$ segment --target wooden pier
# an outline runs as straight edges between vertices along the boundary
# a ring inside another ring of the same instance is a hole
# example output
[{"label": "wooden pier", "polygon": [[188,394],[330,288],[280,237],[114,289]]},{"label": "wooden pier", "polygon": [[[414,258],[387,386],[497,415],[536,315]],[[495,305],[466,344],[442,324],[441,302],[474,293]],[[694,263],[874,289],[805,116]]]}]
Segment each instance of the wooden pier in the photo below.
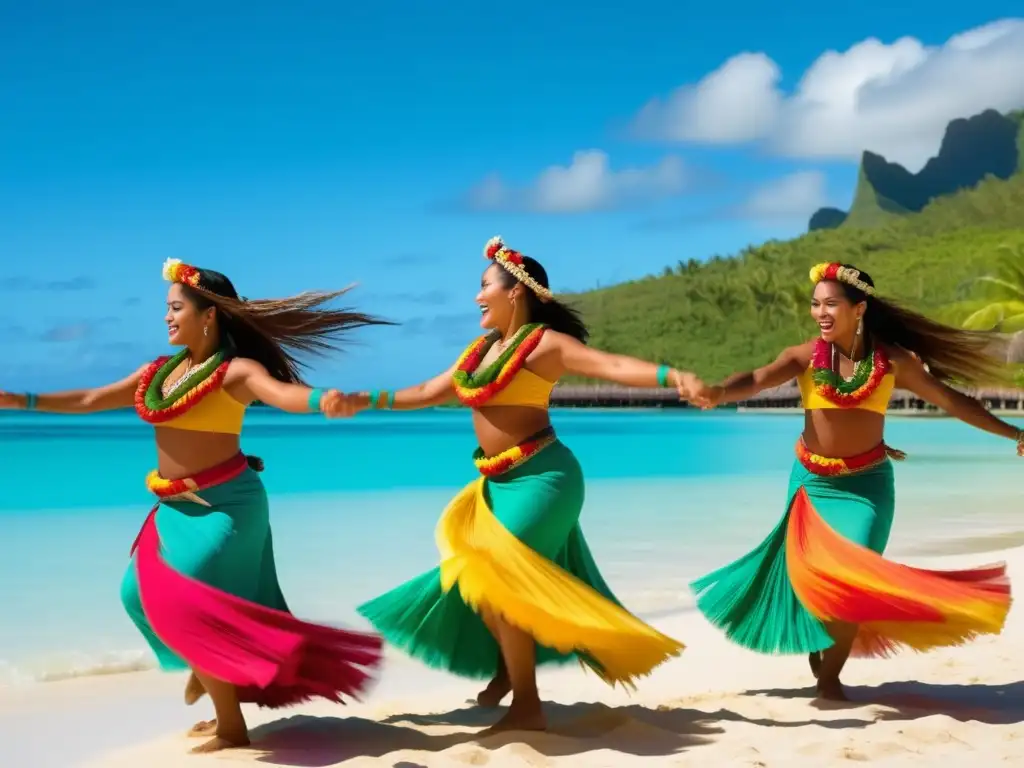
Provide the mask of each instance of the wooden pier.
[{"label": "wooden pier", "polygon": [[[552,391],[551,406],[585,408],[685,408],[694,406],[679,400],[676,390],[669,388],[632,388],[607,385],[559,385]],[[799,391],[794,381],[780,387],[765,391],[750,400],[735,404],[737,408],[744,410],[786,410],[799,409],[801,404]],[[1005,412],[1024,412],[1024,391],[1013,389],[963,389],[964,393],[982,401],[989,410]],[[893,393],[889,406],[890,412],[919,413],[939,413],[938,409],[908,391],[896,389]]]}]

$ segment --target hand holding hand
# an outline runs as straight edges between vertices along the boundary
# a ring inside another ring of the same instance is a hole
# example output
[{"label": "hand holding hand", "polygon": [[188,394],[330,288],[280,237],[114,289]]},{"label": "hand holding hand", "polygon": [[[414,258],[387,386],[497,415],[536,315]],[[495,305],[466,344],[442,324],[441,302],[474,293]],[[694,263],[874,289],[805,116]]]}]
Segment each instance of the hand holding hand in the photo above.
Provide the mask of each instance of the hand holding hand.
[{"label": "hand holding hand", "polygon": [[333,389],[326,392],[321,401],[321,410],[327,418],[349,418],[368,407],[368,397],[357,393],[345,394]]},{"label": "hand holding hand", "polygon": [[709,386],[701,382],[701,387],[692,392],[692,400],[696,405],[705,410],[713,409],[719,405],[724,395],[724,388],[721,386]]},{"label": "hand holding hand", "polygon": [[673,378],[680,400],[692,401],[694,392],[704,387],[703,383],[694,373],[683,371],[673,371]]}]

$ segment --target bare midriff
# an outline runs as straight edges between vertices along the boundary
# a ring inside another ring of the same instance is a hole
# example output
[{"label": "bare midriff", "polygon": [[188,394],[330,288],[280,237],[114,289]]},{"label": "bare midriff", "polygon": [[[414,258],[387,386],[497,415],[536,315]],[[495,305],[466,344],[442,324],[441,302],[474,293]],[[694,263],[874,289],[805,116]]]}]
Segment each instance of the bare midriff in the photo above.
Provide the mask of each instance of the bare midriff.
[{"label": "bare midriff", "polygon": [[548,409],[518,406],[484,406],[473,411],[473,423],[478,444],[486,456],[494,456],[521,443],[528,438],[550,425]]},{"label": "bare midriff", "polygon": [[831,458],[845,458],[858,455],[868,451],[883,441],[884,415],[863,409],[822,409],[805,411],[805,422],[803,438],[808,449],[816,454]]},{"label": "bare midriff", "polygon": [[159,473],[166,479],[180,479],[192,476],[203,470],[222,464],[240,452],[240,437],[236,435],[182,430],[166,427],[157,427],[155,430]]}]

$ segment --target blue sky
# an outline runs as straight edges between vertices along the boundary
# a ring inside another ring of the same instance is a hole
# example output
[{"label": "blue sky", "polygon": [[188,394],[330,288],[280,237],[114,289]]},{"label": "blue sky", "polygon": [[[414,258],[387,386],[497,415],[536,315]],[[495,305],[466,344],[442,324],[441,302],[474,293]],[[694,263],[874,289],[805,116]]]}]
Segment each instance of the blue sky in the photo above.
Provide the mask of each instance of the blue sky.
[{"label": "blue sky", "polygon": [[408,385],[445,367],[476,331],[475,298],[485,240],[496,234],[545,263],[557,290],[579,290],[642,276],[683,259],[733,253],[745,245],[800,234],[817,204],[849,205],[860,149],[873,148],[915,167],[934,150],[947,119],[986,107],[1024,106],[1024,34],[1013,16],[1010,2],[988,1],[939,8],[934,2],[810,4],[634,2],[617,4],[429,2],[377,3],[184,2],[141,9],[139,3],[5,2],[0,11],[0,338],[5,360],[0,389],[51,389],[101,384],[164,351],[162,260],[171,256],[228,273],[245,296],[268,296],[358,283],[350,303],[404,325],[360,332],[351,353],[314,365],[313,381],[343,388]]}]

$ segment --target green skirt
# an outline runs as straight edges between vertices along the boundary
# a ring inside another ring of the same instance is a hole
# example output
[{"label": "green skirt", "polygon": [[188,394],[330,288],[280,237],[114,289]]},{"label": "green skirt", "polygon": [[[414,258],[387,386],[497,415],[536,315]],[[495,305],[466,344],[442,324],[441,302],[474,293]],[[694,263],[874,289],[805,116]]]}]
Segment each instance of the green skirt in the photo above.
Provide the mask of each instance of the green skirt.
[{"label": "green skirt", "polygon": [[[802,654],[822,651],[834,645],[826,626],[832,622],[859,626],[851,653],[856,656],[887,656],[903,647],[919,650],[960,644],[976,635],[1000,632],[1011,602],[1004,565],[945,572],[911,567],[882,558],[893,524],[895,501],[893,464],[888,458],[845,475],[813,474],[798,459],[791,472],[785,515],[760,546],[736,561],[694,582],[698,609],[731,640],[754,651],[769,654]],[[843,461],[817,458],[825,463]]]},{"label": "green skirt", "polygon": [[522,464],[501,475],[472,482],[450,503],[437,528],[442,564],[358,608],[386,640],[429,665],[468,678],[491,678],[498,672],[500,648],[478,612],[485,608],[535,637],[537,664],[553,664],[578,658],[611,683],[628,683],[683,647],[640,621],[622,607],[597,568],[579,523],[584,497],[583,475],[575,456],[557,440]]}]

